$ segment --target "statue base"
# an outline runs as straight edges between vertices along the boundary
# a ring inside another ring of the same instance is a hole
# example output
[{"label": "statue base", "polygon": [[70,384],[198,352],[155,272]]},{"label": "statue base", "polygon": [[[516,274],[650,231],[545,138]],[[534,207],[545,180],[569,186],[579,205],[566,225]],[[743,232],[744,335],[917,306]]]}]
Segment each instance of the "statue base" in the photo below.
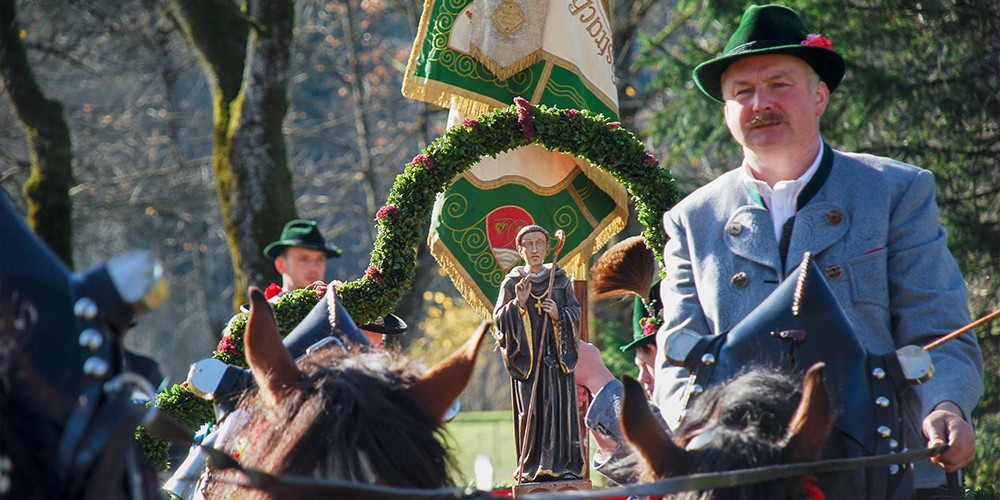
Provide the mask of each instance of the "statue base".
[{"label": "statue base", "polygon": [[539,482],[530,482],[515,484],[512,492],[515,499],[522,495],[526,495],[534,493],[569,491],[581,491],[592,490],[593,486],[590,479],[572,479],[570,480],[563,480]]}]

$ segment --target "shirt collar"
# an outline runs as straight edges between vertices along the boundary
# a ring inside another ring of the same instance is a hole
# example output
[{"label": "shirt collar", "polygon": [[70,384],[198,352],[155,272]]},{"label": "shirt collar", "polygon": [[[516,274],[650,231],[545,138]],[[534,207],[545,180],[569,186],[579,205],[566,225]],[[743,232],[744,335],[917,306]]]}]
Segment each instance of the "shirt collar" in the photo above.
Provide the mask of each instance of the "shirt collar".
[{"label": "shirt collar", "polygon": [[747,187],[759,195],[766,206],[770,206],[771,199],[775,191],[783,190],[794,199],[798,196],[818,170],[823,157],[824,147],[821,139],[817,155],[808,169],[797,179],[791,180],[779,181],[773,188],[763,181],[756,178],[749,166],[745,164],[740,167],[740,175]]}]

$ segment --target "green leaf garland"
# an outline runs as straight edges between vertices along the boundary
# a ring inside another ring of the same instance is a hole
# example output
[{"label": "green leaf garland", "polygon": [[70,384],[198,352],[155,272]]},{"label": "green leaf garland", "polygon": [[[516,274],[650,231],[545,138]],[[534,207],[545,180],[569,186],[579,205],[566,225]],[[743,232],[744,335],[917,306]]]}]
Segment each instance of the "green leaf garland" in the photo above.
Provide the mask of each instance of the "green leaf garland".
[{"label": "green leaf garland", "polygon": [[[389,313],[410,286],[415,273],[417,248],[423,237],[422,226],[430,217],[436,196],[445,190],[454,177],[466,171],[483,157],[492,156],[533,143],[587,160],[590,164],[611,174],[627,189],[636,207],[638,221],[645,226],[643,235],[650,249],[662,249],[667,239],[660,222],[662,216],[676,201],[678,195],[671,173],[645,150],[645,146],[630,132],[601,114],[543,106],[535,107],[522,98],[515,98],[515,104],[486,113],[452,128],[425,148],[398,175],[384,206],[376,217],[377,234],[369,266],[361,278],[345,283],[338,288],[337,296],[357,324],[368,324]],[[215,422],[211,403],[194,395],[182,383],[157,396],[156,406],[186,424],[194,433],[204,422]],[[288,333],[319,301],[315,290],[298,290],[282,295],[274,307],[282,336]],[[229,333],[213,356],[230,364],[246,367],[243,349],[243,334],[248,314],[242,313],[234,317],[228,326]],[[143,430],[136,434],[147,460],[164,468],[168,465],[165,446]],[[661,259],[661,252],[653,252]]]}]

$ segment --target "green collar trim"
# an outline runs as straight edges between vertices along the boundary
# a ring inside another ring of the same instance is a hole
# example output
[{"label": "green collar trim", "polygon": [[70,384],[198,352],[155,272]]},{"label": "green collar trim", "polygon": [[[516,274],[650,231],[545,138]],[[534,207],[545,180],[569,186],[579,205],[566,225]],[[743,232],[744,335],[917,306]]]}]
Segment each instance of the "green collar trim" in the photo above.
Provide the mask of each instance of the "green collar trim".
[{"label": "green collar trim", "polygon": [[822,157],[820,163],[816,172],[799,195],[797,201],[797,210],[801,210],[818,192],[825,183],[829,176],[832,169],[833,157],[832,150],[824,141]]}]

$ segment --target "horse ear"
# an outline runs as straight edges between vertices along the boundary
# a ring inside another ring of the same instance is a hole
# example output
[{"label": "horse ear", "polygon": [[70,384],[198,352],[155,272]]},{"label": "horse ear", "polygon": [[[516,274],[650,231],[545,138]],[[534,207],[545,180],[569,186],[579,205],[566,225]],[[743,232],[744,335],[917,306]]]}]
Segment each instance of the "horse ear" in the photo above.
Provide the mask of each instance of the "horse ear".
[{"label": "horse ear", "polygon": [[282,342],[272,306],[267,301],[262,292],[256,287],[250,287],[249,292],[251,307],[244,335],[244,350],[255,381],[269,404],[276,405],[280,399],[279,394],[289,386],[298,383],[301,379],[301,374],[289,352]]},{"label": "horse ear", "polygon": [[462,347],[457,350],[426,373],[423,377],[412,384],[407,390],[423,407],[431,415],[442,421],[446,412],[467,386],[476,362],[478,348],[492,322],[484,321]]},{"label": "horse ear", "polygon": [[810,367],[804,377],[803,384],[803,394],[799,405],[788,426],[788,434],[785,439],[786,443],[783,452],[785,463],[792,463],[816,460],[819,456],[822,445],[831,431],[834,419],[831,400],[823,382],[823,370],[826,364],[819,362]]},{"label": "horse ear", "polygon": [[625,438],[640,454],[647,464],[649,471],[658,479],[686,474],[688,467],[688,452],[676,445],[650,409],[645,390],[638,381],[629,376],[622,376],[624,390],[620,420],[622,432]]}]

